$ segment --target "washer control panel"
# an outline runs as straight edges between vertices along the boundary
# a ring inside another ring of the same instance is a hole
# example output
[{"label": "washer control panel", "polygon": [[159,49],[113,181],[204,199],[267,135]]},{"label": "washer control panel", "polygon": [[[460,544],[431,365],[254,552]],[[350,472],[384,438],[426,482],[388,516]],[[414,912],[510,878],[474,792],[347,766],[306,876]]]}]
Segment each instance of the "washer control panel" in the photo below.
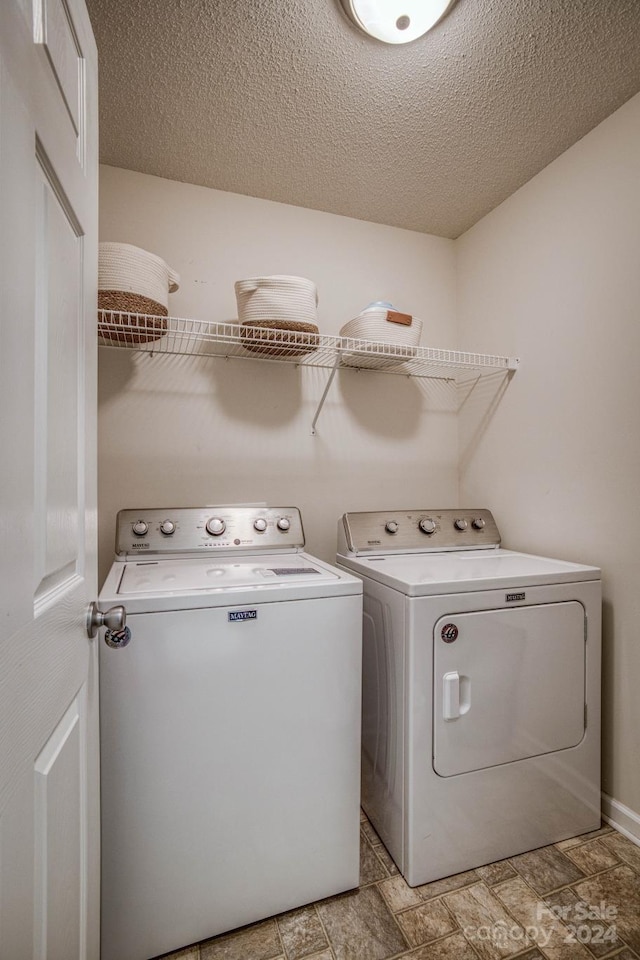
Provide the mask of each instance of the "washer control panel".
[{"label": "washer control panel", "polygon": [[304,549],[304,536],[300,511],[295,507],[239,506],[212,506],[201,508],[157,508],[120,511],[117,516],[116,557],[121,558],[145,555],[174,555],[225,552],[271,552],[285,549],[289,552]]},{"label": "washer control panel", "polygon": [[349,552],[357,554],[409,553],[414,552],[472,549],[496,547],[500,544],[501,538],[493,516],[488,509],[429,509],[406,511],[372,512],[352,512],[344,514],[339,533]]}]

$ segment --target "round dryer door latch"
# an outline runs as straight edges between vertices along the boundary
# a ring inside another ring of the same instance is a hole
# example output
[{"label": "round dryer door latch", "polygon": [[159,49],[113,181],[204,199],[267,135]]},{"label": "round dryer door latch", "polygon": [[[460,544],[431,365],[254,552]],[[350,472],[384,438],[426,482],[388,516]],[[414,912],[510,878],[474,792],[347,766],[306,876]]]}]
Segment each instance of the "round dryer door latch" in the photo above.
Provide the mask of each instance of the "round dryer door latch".
[{"label": "round dryer door latch", "polygon": [[456,624],[452,623],[446,623],[441,630],[441,639],[447,643],[451,643],[455,641],[459,634],[459,630]]}]

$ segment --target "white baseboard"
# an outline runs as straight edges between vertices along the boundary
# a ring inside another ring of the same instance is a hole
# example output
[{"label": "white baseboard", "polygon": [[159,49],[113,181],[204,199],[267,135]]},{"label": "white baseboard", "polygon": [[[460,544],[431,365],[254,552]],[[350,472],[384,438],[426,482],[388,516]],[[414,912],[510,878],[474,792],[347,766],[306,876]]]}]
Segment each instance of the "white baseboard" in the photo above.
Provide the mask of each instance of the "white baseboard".
[{"label": "white baseboard", "polygon": [[602,816],[605,821],[637,845],[640,846],[640,815],[616,800],[603,793],[602,796]]}]

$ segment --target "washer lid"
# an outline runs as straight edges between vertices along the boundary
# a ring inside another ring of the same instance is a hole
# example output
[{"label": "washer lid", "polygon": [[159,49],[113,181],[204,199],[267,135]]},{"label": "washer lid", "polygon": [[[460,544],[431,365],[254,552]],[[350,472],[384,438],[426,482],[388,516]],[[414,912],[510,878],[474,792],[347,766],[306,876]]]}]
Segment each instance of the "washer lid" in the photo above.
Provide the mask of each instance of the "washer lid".
[{"label": "washer lid", "polygon": [[211,556],[204,560],[199,559],[142,561],[125,563],[118,590],[121,596],[173,593],[198,590],[206,591],[247,587],[299,583],[313,583],[338,580],[338,575],[327,571],[300,554],[279,554],[265,557],[224,558]]},{"label": "washer lid", "polygon": [[422,596],[483,590],[599,579],[601,574],[598,568],[496,548],[488,550],[380,556],[376,557],[338,557],[339,562],[360,575],[378,581],[411,596]]},{"label": "washer lid", "polygon": [[355,578],[305,553],[229,557],[209,556],[201,558],[144,560],[114,563],[101,593],[101,603],[123,603],[128,612],[146,612],[226,605],[321,597],[361,592],[361,583]]}]

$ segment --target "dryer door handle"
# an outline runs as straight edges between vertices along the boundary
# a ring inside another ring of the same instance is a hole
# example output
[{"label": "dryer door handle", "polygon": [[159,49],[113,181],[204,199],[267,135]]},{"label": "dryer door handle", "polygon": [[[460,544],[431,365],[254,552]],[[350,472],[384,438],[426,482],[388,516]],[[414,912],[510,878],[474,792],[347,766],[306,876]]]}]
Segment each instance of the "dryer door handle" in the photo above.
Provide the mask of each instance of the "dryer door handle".
[{"label": "dryer door handle", "polygon": [[443,680],[443,720],[448,721],[458,719],[460,715],[460,678],[457,671],[444,673]]},{"label": "dryer door handle", "polygon": [[460,675],[457,670],[443,674],[443,720],[450,721],[458,719],[470,710],[470,682],[469,677]]}]

